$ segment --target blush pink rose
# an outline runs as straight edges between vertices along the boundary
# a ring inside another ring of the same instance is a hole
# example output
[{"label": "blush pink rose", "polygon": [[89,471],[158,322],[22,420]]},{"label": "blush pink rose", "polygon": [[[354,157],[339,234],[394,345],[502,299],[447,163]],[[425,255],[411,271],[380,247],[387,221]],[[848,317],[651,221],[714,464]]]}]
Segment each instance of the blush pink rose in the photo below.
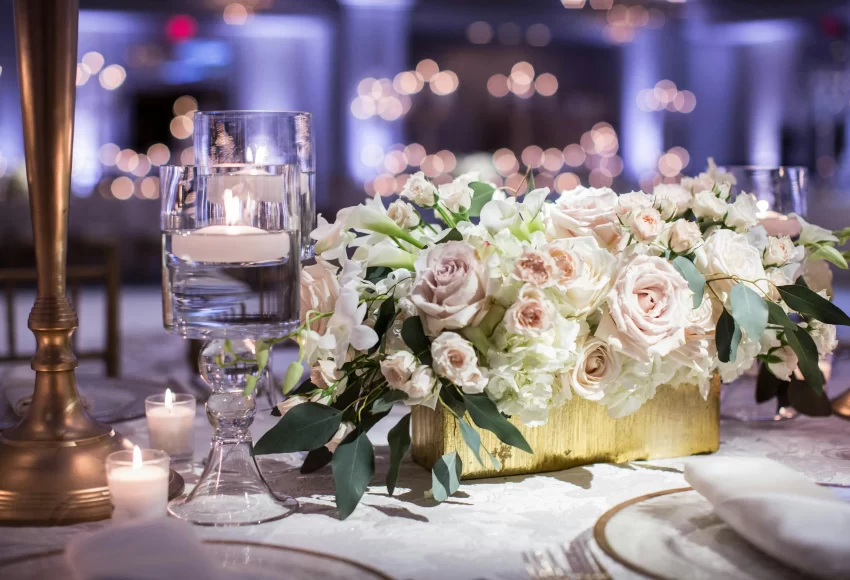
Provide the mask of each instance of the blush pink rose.
[{"label": "blush pink rose", "polygon": [[618,201],[617,193],[607,187],[599,189],[579,187],[571,191],[564,192],[554,204],[546,204],[544,219],[546,226],[546,234],[549,240],[586,236],[593,235],[602,247],[615,248],[624,234],[617,215]]}]

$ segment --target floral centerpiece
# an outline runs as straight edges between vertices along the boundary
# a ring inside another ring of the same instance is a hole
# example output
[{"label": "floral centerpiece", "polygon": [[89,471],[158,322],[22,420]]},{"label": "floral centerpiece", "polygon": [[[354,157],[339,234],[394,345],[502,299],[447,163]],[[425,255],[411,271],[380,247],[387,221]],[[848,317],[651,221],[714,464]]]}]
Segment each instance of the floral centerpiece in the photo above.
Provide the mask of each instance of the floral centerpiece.
[{"label": "floral centerpiece", "polygon": [[[580,187],[552,199],[548,188],[535,189],[529,174],[526,194],[480,182],[474,174],[437,187],[419,173],[409,179],[400,197],[386,207],[380,196],[339,212],[333,224],[321,218],[313,234],[318,263],[303,268],[301,286],[302,326],[292,335],[300,346],[299,361],[290,366],[283,389],[289,398],[275,409],[282,419],[255,445],[257,454],[308,451],[302,471],[313,471],[331,462],[340,517],[346,518],[358,504],[374,471],[374,454],[367,433],[398,401],[410,406],[443,407],[456,418],[464,440],[479,461],[498,462],[481,444],[479,429],[491,431],[505,444],[533,453],[524,436],[506,417],[518,416],[526,426],[546,424],[549,411],[576,397],[595,401],[616,419],[634,413],[660,389],[697,384],[704,397],[715,374],[730,382],[760,360],[778,381],[790,381],[795,371],[808,391],[822,399],[824,379],[817,362],[836,347],[834,324],[850,324],[850,319],[819,290],[806,285],[807,261],[828,259],[846,268],[843,255],[834,248],[844,239],[803,221],[800,238],[770,237],[760,225],[755,196],[743,192],[730,201],[733,176],[719,172],[712,162],[707,172],[676,184],[659,185],[652,194]],[[392,495],[401,462],[411,445],[409,413],[389,431],[390,467],[385,484]],[[440,502],[458,488],[461,465],[457,453],[448,453],[433,466],[433,497]],[[310,369],[309,378],[300,384],[303,362]]]}]

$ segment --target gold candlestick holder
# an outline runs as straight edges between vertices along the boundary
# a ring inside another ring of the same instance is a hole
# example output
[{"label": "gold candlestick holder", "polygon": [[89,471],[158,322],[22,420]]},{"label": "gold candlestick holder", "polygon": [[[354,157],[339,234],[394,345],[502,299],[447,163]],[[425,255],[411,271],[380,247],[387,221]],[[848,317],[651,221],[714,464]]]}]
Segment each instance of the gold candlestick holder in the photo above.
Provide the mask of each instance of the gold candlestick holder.
[{"label": "gold candlestick holder", "polygon": [[79,321],[66,296],[67,221],[70,186],[78,28],[78,0],[14,0],[15,25],[29,195],[37,268],[37,297],[27,324],[36,337],[37,348],[31,364],[36,374],[32,405],[20,423],[0,435],[0,525],[56,525],[109,518],[112,510],[105,472],[105,459],[109,453],[126,447],[126,442],[113,429],[92,419],[83,408],[75,381],[76,358],[69,343]]}]

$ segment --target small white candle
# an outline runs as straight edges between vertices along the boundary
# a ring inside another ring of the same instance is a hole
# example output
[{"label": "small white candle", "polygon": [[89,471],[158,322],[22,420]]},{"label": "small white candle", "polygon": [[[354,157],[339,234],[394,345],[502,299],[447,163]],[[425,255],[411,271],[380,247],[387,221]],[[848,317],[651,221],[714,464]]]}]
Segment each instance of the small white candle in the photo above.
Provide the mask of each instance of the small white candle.
[{"label": "small white candle", "polygon": [[124,521],[166,517],[168,499],[169,461],[168,455],[161,451],[149,450],[143,451],[136,445],[132,451],[121,451],[110,454],[106,461],[108,487],[114,509],[112,518],[117,521]]},{"label": "small white candle", "polygon": [[150,447],[164,451],[173,459],[180,460],[192,459],[194,449],[194,433],[193,429],[196,406],[195,398],[187,394],[174,395],[168,388],[164,395],[154,395],[146,399],[146,415],[149,434]]},{"label": "small white candle", "polygon": [[201,228],[188,233],[171,236],[171,252],[178,258],[185,261],[215,263],[242,263],[275,261],[288,258],[290,251],[290,232],[269,232],[252,226],[230,225],[217,225]]}]

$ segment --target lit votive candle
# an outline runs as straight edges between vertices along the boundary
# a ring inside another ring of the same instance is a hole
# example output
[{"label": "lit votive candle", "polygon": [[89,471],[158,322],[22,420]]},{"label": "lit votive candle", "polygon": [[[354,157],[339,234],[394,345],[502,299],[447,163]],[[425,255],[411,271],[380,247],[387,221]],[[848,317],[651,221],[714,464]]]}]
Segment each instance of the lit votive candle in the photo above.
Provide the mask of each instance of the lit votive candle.
[{"label": "lit votive candle", "polygon": [[158,450],[142,450],[136,445],[132,451],[120,451],[110,454],[106,460],[107,481],[113,507],[112,518],[117,521],[152,519],[166,516],[167,512],[169,469],[169,457],[165,452]]},{"label": "lit votive candle", "polygon": [[193,430],[196,407],[196,399],[190,394],[174,394],[168,388],[163,395],[154,395],[146,398],[145,403],[150,447],[164,451],[174,460],[187,460],[192,458],[194,450],[194,434]]}]

